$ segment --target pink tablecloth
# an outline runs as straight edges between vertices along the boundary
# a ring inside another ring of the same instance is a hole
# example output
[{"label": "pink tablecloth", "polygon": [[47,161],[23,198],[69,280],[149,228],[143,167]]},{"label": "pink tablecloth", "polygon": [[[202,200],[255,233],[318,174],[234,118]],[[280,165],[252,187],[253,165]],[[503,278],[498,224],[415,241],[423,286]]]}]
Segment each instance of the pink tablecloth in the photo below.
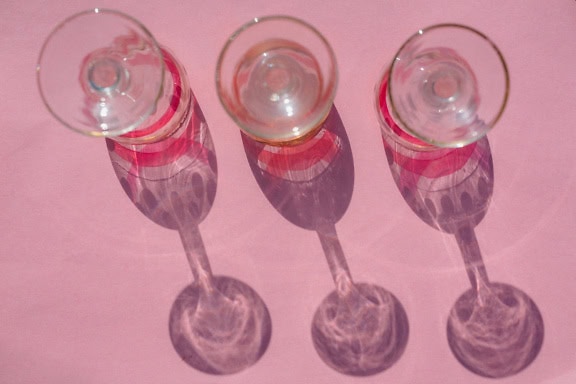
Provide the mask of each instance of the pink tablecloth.
[{"label": "pink tablecloth", "polygon": [[[488,381],[464,369],[453,356],[446,341],[446,321],[452,304],[469,285],[454,239],[428,227],[406,205],[390,176],[374,108],[374,86],[383,68],[400,44],[417,29],[438,22],[457,22],[473,26],[489,35],[503,51],[510,68],[512,87],[509,105],[501,121],[489,135],[495,167],[495,193],[487,215],[476,231],[491,279],[520,287],[539,307],[547,329],[541,353],[527,369],[501,383],[574,383],[576,379],[575,233],[576,145],[576,69],[576,3],[570,0],[480,1],[475,0],[347,1],[133,1],[6,1],[0,6],[0,54],[3,71],[0,105],[4,149],[0,155],[0,383],[355,383],[483,383]],[[96,6],[119,9],[141,20],[164,45],[168,46],[186,67],[192,87],[205,114],[214,141],[218,165],[218,186],[215,203],[200,228],[215,273],[235,277],[251,285],[267,303],[274,327],[269,348],[258,364],[236,375],[214,376],[198,372],[179,359],[168,336],[168,314],[176,296],[192,278],[177,233],[158,226],[142,215],[125,196],[112,170],[104,142],[83,137],[61,127],[43,107],[35,84],[35,64],[41,44],[54,25],[72,13]],[[293,225],[280,216],[263,195],[250,170],[238,130],[217,101],[213,77],[217,56],[229,33],[254,16],[281,13],[303,18],[321,30],[332,44],[339,60],[340,82],[335,102],[349,137],[355,170],[354,190],[349,208],[335,227],[355,280],[379,284],[394,293],[405,307],[411,325],[408,346],[399,362],[383,373],[364,378],[347,377],[329,368],[317,355],[311,342],[310,327],[314,311],[334,287],[316,234]]]}]

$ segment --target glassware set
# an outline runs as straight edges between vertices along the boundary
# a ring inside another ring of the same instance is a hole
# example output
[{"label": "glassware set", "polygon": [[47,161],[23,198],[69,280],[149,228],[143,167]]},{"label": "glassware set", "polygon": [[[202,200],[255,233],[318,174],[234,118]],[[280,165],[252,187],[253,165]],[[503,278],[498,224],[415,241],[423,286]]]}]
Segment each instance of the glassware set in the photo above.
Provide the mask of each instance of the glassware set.
[{"label": "glassware set", "polygon": [[[180,293],[170,314],[170,335],[175,349],[190,366],[211,374],[232,374],[255,364],[266,351],[271,335],[271,319],[265,304],[251,287],[235,279],[213,275],[197,226],[210,210],[216,190],[216,158],[209,131],[182,65],[136,19],[114,10],[94,9],[71,16],[56,27],[42,46],[37,69],[38,89],[47,108],[60,123],[82,134],[106,138],[112,164],[122,187],[138,209],[158,225],[179,231],[195,280]],[[429,225],[456,236],[473,286],[458,300],[448,322],[448,342],[455,356],[466,368],[482,376],[503,377],[522,371],[537,356],[543,339],[543,321],[536,306],[527,295],[511,286],[488,281],[473,229],[484,216],[493,185],[492,162],[486,158],[487,133],[499,120],[508,101],[509,75],[502,53],[488,37],[472,28],[455,24],[441,24],[420,30],[403,44],[376,84],[375,104],[390,168],[395,181],[408,205]],[[255,18],[235,31],[226,42],[216,63],[216,88],[223,108],[241,129],[245,148],[279,148],[294,158],[327,143],[340,143],[333,154],[336,159],[344,141],[325,128],[339,119],[333,105],[338,81],[336,57],[326,38],[310,24],[291,16],[267,16]],[[316,314],[312,330],[313,342],[321,358],[333,368],[348,375],[371,375],[387,369],[400,358],[408,339],[407,315],[394,295],[375,285],[352,282],[334,226],[338,218],[325,211],[308,220],[318,234],[337,287]],[[518,342],[504,352],[500,344],[469,345],[472,335],[463,333],[479,327],[467,321],[484,321],[479,339],[508,332],[510,324],[490,318],[488,306],[497,302],[499,312],[511,315],[511,322],[528,321],[521,335],[525,357],[517,360]],[[335,338],[343,336],[343,329],[360,331],[359,322],[381,320],[380,337],[349,335],[355,347],[347,350]],[[279,179],[308,183],[308,188],[317,188],[320,180],[331,181],[315,163],[315,171],[283,169],[290,176]],[[368,350],[373,365],[361,366],[356,348]],[[335,331],[325,327],[329,319],[346,327]],[[253,162],[249,163],[260,185],[263,176]],[[338,360],[340,352],[356,362],[348,364]],[[515,368],[502,369],[505,360]],[[524,308],[524,320],[520,319],[519,308]]]}]

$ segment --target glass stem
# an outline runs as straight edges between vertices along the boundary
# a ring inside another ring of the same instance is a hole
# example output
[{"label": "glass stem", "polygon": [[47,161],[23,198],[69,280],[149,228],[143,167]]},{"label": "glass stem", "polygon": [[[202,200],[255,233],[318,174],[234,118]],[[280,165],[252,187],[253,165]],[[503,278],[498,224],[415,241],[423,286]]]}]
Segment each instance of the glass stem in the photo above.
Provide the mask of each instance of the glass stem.
[{"label": "glass stem", "polygon": [[185,225],[179,228],[179,232],[184,249],[194,278],[199,284],[202,291],[208,294],[213,292],[212,272],[201,235],[198,229],[198,225]]},{"label": "glass stem", "polygon": [[456,239],[461,252],[472,287],[475,290],[480,294],[482,290],[488,286],[489,282],[487,271],[483,262],[480,248],[474,230],[471,226],[467,225],[458,229],[455,234]]},{"label": "glass stem", "polygon": [[330,223],[317,231],[330,271],[336,286],[336,291],[340,297],[344,297],[350,294],[353,289],[353,283],[349,268],[342,248],[338,238],[334,224]]}]

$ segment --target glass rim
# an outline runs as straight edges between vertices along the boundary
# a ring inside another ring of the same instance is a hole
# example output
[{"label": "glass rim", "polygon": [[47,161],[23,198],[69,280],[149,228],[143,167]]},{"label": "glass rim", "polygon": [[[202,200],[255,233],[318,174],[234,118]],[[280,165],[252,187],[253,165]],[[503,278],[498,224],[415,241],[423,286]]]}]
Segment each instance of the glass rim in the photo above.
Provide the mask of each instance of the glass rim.
[{"label": "glass rim", "polygon": [[[293,16],[282,14],[273,14],[253,18],[236,29],[227,39],[218,56],[215,72],[215,77],[216,89],[219,100],[226,112],[241,129],[252,138],[258,139],[257,135],[255,136],[250,127],[237,118],[232,107],[227,97],[228,93],[222,81],[222,67],[230,47],[244,31],[258,24],[275,21],[287,21],[292,22],[312,32],[322,42],[328,53],[332,67],[329,73],[326,90],[322,92],[322,98],[330,101],[329,106],[322,109],[325,110],[321,117],[316,124],[319,126],[324,121],[330,110],[335,97],[339,78],[336,54],[328,40],[325,37],[316,27],[301,19]],[[289,143],[301,139],[308,134],[286,140],[265,140],[266,142]]]},{"label": "glass rim", "polygon": [[[154,112],[156,103],[161,99],[165,77],[165,69],[164,56],[159,44],[153,35],[144,24],[134,17],[118,10],[96,7],[72,14],[61,21],[53,28],[43,42],[36,64],[36,83],[43,103],[53,117],[66,127],[76,132],[93,137],[113,137],[122,135],[133,131]],[[151,40],[154,49],[159,56],[160,60],[160,81],[156,98],[145,115],[131,125],[113,130],[87,130],[79,128],[68,122],[54,111],[49,102],[49,98],[45,94],[41,83],[42,61],[46,50],[53,37],[63,28],[71,22],[83,16],[97,15],[99,14],[106,14],[118,16],[129,21],[138,27],[143,34]]]},{"label": "glass rim", "polygon": [[[489,44],[497,55],[502,66],[505,79],[505,86],[503,99],[497,113],[487,124],[491,129],[501,118],[508,102],[510,91],[510,73],[506,62],[502,53],[496,44],[485,34],[472,27],[457,23],[441,23],[428,26],[420,29],[406,40],[395,53],[391,62],[384,71],[389,71],[389,79],[391,79],[396,63],[401,52],[412,42],[427,32],[439,29],[448,28],[460,29],[475,34]],[[432,146],[441,148],[460,147],[470,144],[480,138],[472,138],[466,141],[460,142],[456,146],[449,143],[445,143],[432,140],[418,133],[412,128],[401,118],[396,106],[392,97],[389,100],[390,113],[399,120],[398,122],[401,129],[406,129],[409,134]],[[391,95],[393,90],[392,81],[389,80],[387,84],[387,94]]]}]

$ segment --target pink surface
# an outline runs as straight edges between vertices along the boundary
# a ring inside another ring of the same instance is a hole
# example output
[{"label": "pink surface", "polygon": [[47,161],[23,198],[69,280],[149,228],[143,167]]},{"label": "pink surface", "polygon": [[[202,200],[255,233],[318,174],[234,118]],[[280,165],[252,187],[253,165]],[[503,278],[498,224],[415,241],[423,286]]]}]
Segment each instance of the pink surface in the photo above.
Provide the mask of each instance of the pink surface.
[{"label": "pink surface", "polygon": [[[141,2],[121,0],[93,3],[86,1],[51,2],[7,0],[0,8],[0,51],[3,73],[0,107],[5,149],[1,153],[0,221],[0,383],[420,383],[482,383],[490,381],[467,371],[453,356],[446,341],[446,322],[452,304],[470,286],[454,238],[429,228],[410,210],[395,186],[387,164],[374,107],[374,87],[384,67],[401,43],[418,28],[441,22],[465,23],[486,33],[498,44],[510,67],[512,87],[509,105],[501,121],[489,135],[495,170],[495,186],[491,207],[476,231],[491,279],[519,287],[533,299],[543,315],[546,332],[543,347],[535,361],[521,373],[498,381],[504,383],[572,383],[576,381],[576,289],[574,247],[576,243],[576,162],[575,149],[576,93],[576,2],[569,0],[529,0],[518,2],[462,0],[364,1],[248,1]],[[58,22],[73,13],[98,5],[125,11],[143,22],[163,45],[169,47],[187,69],[191,85],[209,124],[218,163],[218,188],[214,205],[200,228],[214,273],[239,278],[257,291],[268,306],[272,320],[272,338],[267,352],[256,365],[234,376],[213,376],[198,372],[181,361],[170,343],[167,318],[174,299],[192,277],[177,233],[158,226],[141,214],[124,194],[111,167],[104,141],[83,137],[60,126],[43,107],[35,83],[35,63],[43,40]],[[230,33],[252,17],[277,13],[303,18],[318,28],[332,44],[339,61],[340,83],[335,102],[350,141],[355,171],[354,190],[349,208],[335,227],[355,280],[377,284],[394,293],[406,310],[410,325],[409,343],[401,359],[386,372],[364,378],[347,377],[332,370],[316,355],[309,332],[316,307],[334,287],[317,235],[288,222],[267,201],[250,171],[238,129],[219,104],[212,77],[219,50]]]}]

